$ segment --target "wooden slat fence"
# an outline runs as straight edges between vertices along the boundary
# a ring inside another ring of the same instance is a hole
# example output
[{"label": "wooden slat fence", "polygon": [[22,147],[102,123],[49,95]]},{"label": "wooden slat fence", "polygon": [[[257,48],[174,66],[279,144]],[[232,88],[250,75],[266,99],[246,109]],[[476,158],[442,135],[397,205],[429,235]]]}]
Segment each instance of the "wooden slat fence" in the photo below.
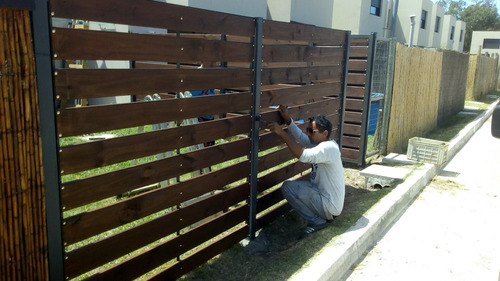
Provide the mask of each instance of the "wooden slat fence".
[{"label": "wooden slat fence", "polygon": [[[52,0],[48,9],[54,20],[62,19],[165,29],[165,33],[149,34],[66,28],[52,28],[51,42],[54,65],[62,65],[54,70],[54,99],[61,104],[56,116],[59,151],[60,188],[64,253],[64,277],[70,279],[78,277],[89,280],[128,280],[143,276],[155,280],[169,280],[177,278],[248,236],[252,229],[248,222],[254,219],[258,230],[289,209],[278,188],[285,179],[307,177],[309,167],[294,160],[279,138],[259,127],[254,115],[260,114],[264,120],[283,122],[272,105],[283,104],[291,105],[290,114],[296,120],[305,119],[317,113],[329,114],[335,127],[333,134],[338,140],[341,130],[348,32],[299,24],[264,21],[259,31],[256,19],[145,0],[125,1],[77,1]],[[348,76],[351,99],[348,104],[355,108],[356,121],[353,127],[359,140],[363,98],[366,62],[353,61],[354,69]],[[71,69],[62,62],[71,60],[94,61],[129,61],[133,67],[118,69]],[[137,102],[67,107],[67,100],[111,97],[133,95]],[[179,99],[180,94],[199,89],[215,89],[215,95]],[[252,183],[256,186],[258,194],[255,219],[250,209]],[[351,58],[366,58],[368,47],[351,47]],[[258,142],[258,162],[250,161],[253,142]],[[191,121],[205,115],[215,115],[215,120],[200,123]],[[158,94],[162,99],[145,102],[145,96]],[[261,56],[262,69],[255,68],[256,54]],[[213,140],[216,145],[192,149]],[[252,181],[252,167],[256,167],[257,182]],[[262,85],[254,85],[256,70]],[[250,137],[256,128],[258,132],[258,140]],[[259,104],[255,104],[255,93],[259,94]],[[114,137],[102,138],[104,134]]]},{"label": "wooden slat fence", "polygon": [[369,109],[371,94],[371,86],[372,64],[375,45],[375,34],[368,36],[352,36],[350,44],[349,53],[348,73],[345,106],[345,118],[343,123],[342,146],[342,161],[347,162],[354,163],[358,165],[365,165],[365,159],[367,138],[367,132],[369,117]]}]

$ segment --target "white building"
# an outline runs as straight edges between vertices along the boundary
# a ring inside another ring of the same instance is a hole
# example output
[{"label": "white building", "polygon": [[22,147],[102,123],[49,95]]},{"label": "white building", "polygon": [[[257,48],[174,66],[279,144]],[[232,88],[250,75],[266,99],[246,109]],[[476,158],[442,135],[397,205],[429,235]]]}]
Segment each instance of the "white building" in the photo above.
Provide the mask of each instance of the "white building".
[{"label": "white building", "polygon": [[488,53],[489,54],[495,54],[500,55],[500,31],[473,31],[472,36],[470,52],[472,54],[477,54],[479,53],[484,54]]}]

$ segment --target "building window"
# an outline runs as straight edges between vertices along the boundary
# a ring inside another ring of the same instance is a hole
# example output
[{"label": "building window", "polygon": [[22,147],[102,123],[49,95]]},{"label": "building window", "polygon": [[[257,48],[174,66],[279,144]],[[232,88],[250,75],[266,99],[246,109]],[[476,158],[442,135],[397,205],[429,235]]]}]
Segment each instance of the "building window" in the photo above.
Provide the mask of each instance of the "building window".
[{"label": "building window", "polygon": [[450,40],[454,40],[454,36],[455,28],[454,26],[451,27]]},{"label": "building window", "polygon": [[460,33],[459,42],[462,42],[463,38],[463,34],[464,30],[461,30]]},{"label": "building window", "polygon": [[370,13],[370,14],[378,16],[380,16],[381,6],[381,0],[371,0]]},{"label": "building window", "polygon": [[483,42],[483,49],[500,49],[500,39],[484,39]]},{"label": "building window", "polygon": [[426,10],[422,10],[421,19],[421,26],[420,24],[421,29],[425,29],[426,27],[427,12]]},{"label": "building window", "polygon": [[440,22],[441,18],[438,16],[436,17],[435,28],[435,33],[438,33],[439,31],[440,26]]}]

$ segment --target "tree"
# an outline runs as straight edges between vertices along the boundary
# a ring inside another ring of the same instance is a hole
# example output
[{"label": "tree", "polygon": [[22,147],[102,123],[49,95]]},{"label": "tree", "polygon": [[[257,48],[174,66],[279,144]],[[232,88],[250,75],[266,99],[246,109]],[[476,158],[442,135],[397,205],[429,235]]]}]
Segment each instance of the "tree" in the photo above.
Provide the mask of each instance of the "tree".
[{"label": "tree", "polygon": [[466,23],[466,31],[464,45],[464,51],[470,51],[472,34],[472,31],[489,31],[500,30],[500,19],[498,13],[497,8],[493,0],[475,0],[476,4],[471,5],[464,9],[459,18]]},{"label": "tree", "polygon": [[439,0],[435,3],[441,6],[445,9],[445,13],[451,15],[455,16],[458,19],[460,19],[460,16],[466,6],[466,4],[465,0],[460,0],[456,1],[450,0]]}]

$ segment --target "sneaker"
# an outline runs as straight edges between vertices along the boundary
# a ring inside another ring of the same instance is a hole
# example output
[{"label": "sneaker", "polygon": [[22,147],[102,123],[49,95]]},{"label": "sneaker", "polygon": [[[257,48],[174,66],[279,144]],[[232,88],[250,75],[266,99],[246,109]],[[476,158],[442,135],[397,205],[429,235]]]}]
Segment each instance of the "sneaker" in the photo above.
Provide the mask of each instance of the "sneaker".
[{"label": "sneaker", "polygon": [[328,225],[327,224],[326,222],[322,224],[315,224],[309,223],[302,234],[300,235],[299,239],[302,239],[310,235],[315,232],[324,228]]}]

